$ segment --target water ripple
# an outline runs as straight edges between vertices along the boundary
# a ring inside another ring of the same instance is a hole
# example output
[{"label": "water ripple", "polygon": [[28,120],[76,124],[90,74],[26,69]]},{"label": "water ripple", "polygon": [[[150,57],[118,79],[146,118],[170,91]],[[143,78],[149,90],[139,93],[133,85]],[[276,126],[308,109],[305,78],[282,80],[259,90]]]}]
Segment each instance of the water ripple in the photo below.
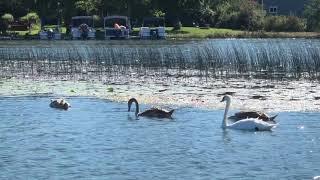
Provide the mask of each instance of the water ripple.
[{"label": "water ripple", "polygon": [[68,111],[59,111],[48,107],[49,97],[18,97],[14,98],[2,98],[0,102],[0,109],[7,112],[0,115],[0,179],[7,179],[233,179],[237,178],[252,179],[311,179],[319,172],[320,126],[317,122],[320,117],[320,113],[280,113],[279,118],[281,124],[272,132],[246,132],[229,130],[225,131],[220,128],[222,111],[210,111],[191,108],[179,108],[175,113],[175,119],[171,121],[161,121],[144,118],[135,119],[133,113],[127,113],[127,104],[117,103],[90,98],[69,98],[75,106]]}]

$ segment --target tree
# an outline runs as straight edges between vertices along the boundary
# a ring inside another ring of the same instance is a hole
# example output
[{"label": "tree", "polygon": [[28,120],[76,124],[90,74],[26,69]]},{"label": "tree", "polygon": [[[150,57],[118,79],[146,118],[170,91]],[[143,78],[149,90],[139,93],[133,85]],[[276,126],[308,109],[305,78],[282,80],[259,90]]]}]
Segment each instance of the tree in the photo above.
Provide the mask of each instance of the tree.
[{"label": "tree", "polygon": [[[12,14],[15,17],[19,17],[25,15],[27,12],[28,7],[23,7],[23,0],[0,0],[0,11],[0,15],[5,12],[8,13]],[[1,11],[2,11],[4,12],[1,13]]]},{"label": "tree", "polygon": [[3,33],[5,34],[9,26],[9,23],[14,21],[14,18],[11,14],[8,13],[4,14],[2,17],[1,15],[1,20],[3,25],[1,29],[2,33]]},{"label": "tree", "polygon": [[213,9],[211,2],[212,1],[200,1],[200,7],[199,9],[200,19],[201,17],[200,21],[204,24],[209,24],[213,25],[214,23],[214,17],[216,13]]},{"label": "tree", "polygon": [[64,22],[64,23],[66,27],[67,35],[70,31],[70,27],[72,15],[73,17],[76,13],[75,8],[76,10],[75,3],[77,1],[73,0],[64,0],[66,1],[61,1],[61,5],[60,5],[62,9],[62,14]]},{"label": "tree", "polygon": [[307,20],[307,29],[310,31],[320,31],[320,0],[309,0],[305,7],[304,15]]},{"label": "tree", "polygon": [[98,10],[98,6],[101,2],[101,0],[79,0],[75,2],[75,7],[83,11],[85,11],[86,15],[91,15],[89,14],[94,13]]}]

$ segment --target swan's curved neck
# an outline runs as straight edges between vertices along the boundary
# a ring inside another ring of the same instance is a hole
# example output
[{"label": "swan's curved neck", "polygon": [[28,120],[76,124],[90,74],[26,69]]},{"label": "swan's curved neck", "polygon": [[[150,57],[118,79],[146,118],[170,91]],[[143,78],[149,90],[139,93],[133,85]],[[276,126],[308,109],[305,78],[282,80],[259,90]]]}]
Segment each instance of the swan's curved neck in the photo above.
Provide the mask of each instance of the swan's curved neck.
[{"label": "swan's curved neck", "polygon": [[138,116],[139,110],[139,105],[137,101],[135,101],[136,107],[135,111],[135,115]]},{"label": "swan's curved neck", "polygon": [[230,107],[231,101],[232,100],[227,100],[226,102],[226,106],[224,115],[222,124],[222,128],[226,128],[228,126],[227,121],[227,115]]},{"label": "swan's curved neck", "polygon": [[129,100],[128,105],[128,110],[129,112],[131,108],[131,104],[134,102],[136,106],[135,111],[135,115],[138,116],[139,110],[139,106],[138,101],[134,98],[133,98]]}]

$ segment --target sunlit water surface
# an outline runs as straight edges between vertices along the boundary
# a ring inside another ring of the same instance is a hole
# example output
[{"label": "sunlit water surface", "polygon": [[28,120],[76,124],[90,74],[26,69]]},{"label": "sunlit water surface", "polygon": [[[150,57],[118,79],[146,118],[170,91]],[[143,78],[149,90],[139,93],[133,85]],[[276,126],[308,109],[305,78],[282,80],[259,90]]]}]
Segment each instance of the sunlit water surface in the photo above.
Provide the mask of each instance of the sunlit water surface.
[{"label": "sunlit water surface", "polygon": [[[142,118],[136,119],[133,112],[128,113],[126,104],[116,103],[97,99],[85,98],[70,98],[73,107],[68,111],[50,109],[48,105],[50,97],[2,97],[0,103],[0,179],[230,179],[234,178],[255,179],[309,179],[320,174],[320,113],[282,113],[278,116],[279,126],[272,132],[247,132],[230,130],[224,131],[220,128],[223,111],[213,111],[188,108],[178,108],[174,115],[174,120],[161,120]],[[142,105],[142,109],[148,107]]]}]

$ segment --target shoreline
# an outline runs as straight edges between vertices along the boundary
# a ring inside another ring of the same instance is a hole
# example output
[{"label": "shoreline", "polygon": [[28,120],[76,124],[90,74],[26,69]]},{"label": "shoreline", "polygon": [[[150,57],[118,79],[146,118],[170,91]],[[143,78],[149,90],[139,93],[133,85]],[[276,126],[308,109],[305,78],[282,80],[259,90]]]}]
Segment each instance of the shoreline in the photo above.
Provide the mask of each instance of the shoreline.
[{"label": "shoreline", "polygon": [[[245,38],[249,39],[254,38],[264,38],[268,39],[279,38],[295,38],[316,39],[320,39],[320,32],[284,32],[250,31],[237,30],[227,29],[212,28],[208,29],[200,29],[194,28],[195,32],[190,31],[186,31],[182,28],[181,30],[174,31],[170,30],[166,30],[167,36],[167,40],[193,40],[216,39],[240,38],[239,39]],[[13,35],[9,34],[7,35],[0,35],[0,41],[17,40],[40,40],[39,34],[25,35]],[[138,35],[138,31],[134,29],[134,32],[128,40],[141,40]],[[105,40],[104,34],[98,33],[94,40]],[[54,41],[69,40],[73,40],[70,36],[63,33],[62,40],[56,40]],[[44,41],[51,41],[49,40],[41,40]],[[189,26],[185,28],[190,28]]]},{"label": "shoreline", "polygon": [[231,105],[231,110],[256,110],[270,113],[283,112],[320,112],[320,86],[317,81],[301,80],[285,80],[285,81],[235,78],[231,79],[201,79],[198,77],[168,77],[162,78],[150,76],[142,76],[138,77],[134,76],[128,77],[108,77],[108,79],[89,79],[85,80],[81,79],[46,78],[4,78],[0,79],[0,96],[35,96],[45,94],[49,96],[60,97],[92,97],[109,100],[117,102],[126,102],[129,98],[133,97],[137,98],[140,103],[158,106],[164,106],[173,108],[182,107],[191,107],[220,110],[224,109],[225,104],[220,102],[224,94],[229,94],[233,97]]}]

